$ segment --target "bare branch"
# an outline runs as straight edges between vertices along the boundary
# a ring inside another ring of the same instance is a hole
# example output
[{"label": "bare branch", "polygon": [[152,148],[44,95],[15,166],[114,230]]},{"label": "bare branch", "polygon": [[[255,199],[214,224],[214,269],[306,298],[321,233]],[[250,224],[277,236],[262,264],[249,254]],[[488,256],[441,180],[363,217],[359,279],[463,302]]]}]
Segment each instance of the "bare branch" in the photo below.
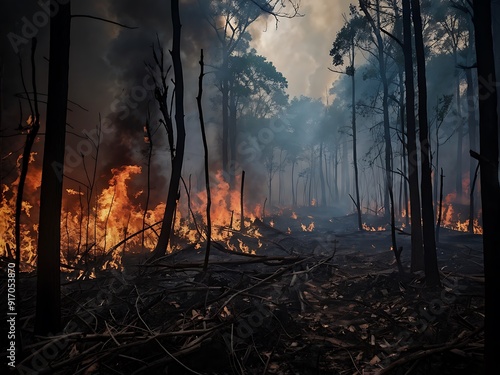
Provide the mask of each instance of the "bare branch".
[{"label": "bare branch", "polygon": [[129,26],[113,21],[99,17],[95,16],[87,15],[83,15],[78,14],[74,15],[71,15],[71,18],[88,18],[102,21],[108,23],[116,25],[124,28],[131,29],[136,29],[139,27],[133,27]]}]

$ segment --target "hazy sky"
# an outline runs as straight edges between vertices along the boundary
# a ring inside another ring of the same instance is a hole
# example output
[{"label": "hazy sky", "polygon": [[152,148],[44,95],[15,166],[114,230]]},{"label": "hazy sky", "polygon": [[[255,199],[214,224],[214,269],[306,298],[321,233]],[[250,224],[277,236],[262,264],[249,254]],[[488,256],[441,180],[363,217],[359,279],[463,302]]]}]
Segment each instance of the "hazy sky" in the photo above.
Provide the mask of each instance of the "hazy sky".
[{"label": "hazy sky", "polygon": [[331,58],[329,52],[336,34],[343,24],[342,14],[348,12],[349,0],[302,0],[300,11],[304,16],[291,19],[281,19],[276,30],[275,20],[270,18],[265,22],[257,22],[252,28],[252,35],[254,39],[252,46],[261,54],[267,57],[288,80],[289,84],[289,93],[291,97],[302,95],[325,99],[327,91],[338,75],[329,71],[328,68],[331,64]]}]

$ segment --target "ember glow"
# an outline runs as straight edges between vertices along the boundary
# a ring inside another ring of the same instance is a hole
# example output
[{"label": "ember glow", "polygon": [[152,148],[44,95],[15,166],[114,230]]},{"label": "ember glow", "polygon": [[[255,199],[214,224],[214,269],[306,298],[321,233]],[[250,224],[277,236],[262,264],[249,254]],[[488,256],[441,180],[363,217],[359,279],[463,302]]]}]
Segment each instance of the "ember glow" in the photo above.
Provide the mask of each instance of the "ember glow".
[{"label": "ember glow", "polygon": [[314,222],[311,222],[310,224],[306,226],[306,225],[301,223],[301,227],[302,231],[307,232],[312,232],[314,230],[315,226]]},{"label": "ember glow", "polygon": [[362,224],[363,230],[368,231],[374,232],[379,231],[385,231],[386,229],[385,227],[381,226],[376,227],[370,226],[365,223]]}]

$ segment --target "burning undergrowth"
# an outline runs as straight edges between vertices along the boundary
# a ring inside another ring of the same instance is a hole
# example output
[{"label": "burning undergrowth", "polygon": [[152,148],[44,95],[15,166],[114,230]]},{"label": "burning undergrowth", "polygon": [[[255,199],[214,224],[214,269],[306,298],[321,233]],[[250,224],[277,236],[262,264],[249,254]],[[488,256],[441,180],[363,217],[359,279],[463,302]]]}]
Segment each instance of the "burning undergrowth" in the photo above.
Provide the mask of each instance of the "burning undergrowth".
[{"label": "burning undergrowth", "polygon": [[[144,187],[144,168],[137,165],[126,165],[111,169],[109,180],[105,183],[99,182],[93,186],[67,181],[61,218],[61,255],[62,271],[71,278],[93,277],[99,269],[123,269],[122,258],[126,253],[138,253],[146,256],[155,247],[165,206],[161,201],[147,200],[148,193]],[[212,175],[211,185],[212,201],[211,219],[212,225],[212,240],[220,242],[233,251],[255,254],[262,249],[262,235],[252,223],[257,219],[265,220],[267,224],[289,235],[331,230],[345,213],[333,207],[308,206],[296,207],[268,207],[255,201],[254,186],[250,187],[249,197],[244,197],[244,218],[241,224],[241,176],[236,176],[233,190],[220,171]],[[200,250],[206,240],[206,193],[196,175],[193,183],[190,176],[182,181],[175,221],[174,230],[168,253],[190,247]],[[38,202],[40,175],[38,167],[32,167],[28,176],[21,218],[21,266],[23,271],[33,271],[36,265]],[[15,200],[18,178],[11,186],[3,185],[2,190],[0,230],[4,233],[0,241],[0,256],[13,258],[15,247]],[[464,232],[470,231],[467,207],[452,193],[443,200],[441,226],[452,230]],[[363,227],[364,231],[390,231],[390,226],[384,216],[365,213]],[[405,214],[398,218],[397,227],[399,231],[406,231]],[[480,216],[474,219],[473,232],[481,235]],[[233,234],[243,233],[248,237],[246,242]],[[162,195],[156,187],[154,196]]]}]

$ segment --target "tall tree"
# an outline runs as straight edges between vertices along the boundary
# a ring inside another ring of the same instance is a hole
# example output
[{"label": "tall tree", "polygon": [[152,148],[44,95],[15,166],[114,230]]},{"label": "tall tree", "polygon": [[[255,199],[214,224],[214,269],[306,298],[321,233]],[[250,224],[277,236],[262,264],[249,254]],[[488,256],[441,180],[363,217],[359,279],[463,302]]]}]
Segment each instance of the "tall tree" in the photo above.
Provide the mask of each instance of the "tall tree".
[{"label": "tall tree", "polygon": [[264,57],[256,54],[256,50],[252,49],[249,51],[230,58],[230,69],[229,73],[232,91],[231,91],[230,111],[233,123],[242,115],[249,116],[256,118],[269,118],[278,114],[288,103],[288,96],[285,91],[288,86],[287,79],[276,68],[273,64]]},{"label": "tall tree", "polygon": [[371,1],[367,0],[359,0],[360,6],[372,30],[374,37],[374,43],[377,51],[376,56],[378,64],[380,77],[383,89],[382,100],[383,120],[385,151],[385,178],[386,188],[384,194],[384,205],[386,218],[390,218],[392,196],[393,192],[392,165],[392,146],[390,130],[390,126],[389,107],[388,103],[389,99],[389,82],[387,74],[387,57],[386,44],[382,35],[382,28],[381,19],[382,15],[380,7],[380,0],[376,0],[373,5],[374,13],[370,12],[369,6],[372,6]]},{"label": "tall tree", "polygon": [[483,246],[485,277],[485,369],[495,368],[498,354],[496,345],[500,328],[500,322],[498,318],[500,310],[497,300],[500,290],[497,267],[500,263],[500,237],[497,232],[500,225],[500,190],[498,169],[499,165],[499,147],[498,143],[499,131],[499,126],[496,78],[494,54],[494,45],[492,33],[492,0],[474,0],[473,4],[478,80],[480,144],[480,155],[476,155],[480,165],[481,193],[483,225]]},{"label": "tall tree", "polygon": [[430,144],[428,136],[427,89],[425,59],[425,51],[424,47],[422,22],[420,8],[420,0],[412,0],[411,5],[413,26],[414,24],[415,45],[417,68],[418,94],[418,110],[421,166],[421,188],[423,231],[424,253],[424,257],[426,281],[427,286],[432,287],[440,285],[439,271],[437,262],[434,215],[432,191],[432,180],[430,160]]},{"label": "tall tree", "polygon": [[291,18],[298,15],[300,0],[254,0],[250,1],[244,0],[217,0],[203,1],[199,0],[200,5],[204,11],[207,20],[215,32],[221,48],[221,55],[218,70],[218,86],[222,96],[222,166],[224,178],[229,182],[234,183],[235,174],[236,150],[235,140],[236,130],[231,122],[230,112],[232,83],[230,79],[230,58],[237,49],[248,44],[248,28],[261,14],[272,15],[277,21],[279,17]]},{"label": "tall tree", "polygon": [[179,0],[171,0],[171,7],[172,26],[173,30],[171,55],[174,73],[175,91],[175,119],[176,133],[175,150],[171,150],[172,159],[172,168],[164,216],[162,222],[162,226],[159,238],[150,260],[153,260],[165,255],[169,244],[173,227],[173,222],[174,214],[176,210],[183,164],[186,134],[184,120],[184,88],[183,71],[181,57],[181,24],[179,8]]},{"label": "tall tree", "polygon": [[355,49],[359,40],[363,36],[365,22],[359,14],[354,6],[350,4],[350,19],[345,19],[345,24],[338,33],[329,54],[333,57],[333,66],[339,66],[344,65],[344,56],[348,56],[348,65],[344,73],[351,77],[351,81],[352,95],[351,99],[352,113],[351,121],[352,127],[352,141],[355,193],[355,203],[357,211],[358,230],[363,230],[359,186],[359,179],[357,153],[357,138],[356,115],[355,73]]},{"label": "tall tree", "polygon": [[393,157],[389,110],[389,80],[387,68],[388,66],[388,56],[390,47],[386,47],[386,43],[382,37],[382,33],[384,29],[381,22],[382,16],[382,10],[380,4],[380,0],[376,0],[374,5],[375,15],[371,14],[368,8],[369,0],[359,0],[360,7],[362,9],[375,37],[374,43],[377,50],[377,57],[379,68],[379,74],[382,84],[383,90],[382,99],[383,123],[385,150],[385,176],[386,188],[384,194],[384,199],[385,217],[390,219],[391,227],[391,238],[393,251],[397,254],[398,265],[401,271],[402,268],[399,262],[399,255],[396,240],[395,215],[393,185]]},{"label": "tall tree", "polygon": [[411,236],[411,270],[415,271],[424,269],[424,256],[422,232],[418,168],[418,158],[416,138],[415,103],[415,94],[413,68],[413,56],[410,0],[403,0],[402,4],[404,56],[405,68],[406,113],[406,126],[407,142],[408,164],[408,173],[410,200]]},{"label": "tall tree", "polygon": [[71,11],[71,0],[60,4],[52,0],[51,5],[54,9],[59,8],[50,21],[49,77],[44,150],[40,199],[40,210],[37,265],[37,290],[35,332],[41,335],[58,332],[61,328],[60,281],[60,234],[63,181],[65,143],[67,108],[70,41]]}]

